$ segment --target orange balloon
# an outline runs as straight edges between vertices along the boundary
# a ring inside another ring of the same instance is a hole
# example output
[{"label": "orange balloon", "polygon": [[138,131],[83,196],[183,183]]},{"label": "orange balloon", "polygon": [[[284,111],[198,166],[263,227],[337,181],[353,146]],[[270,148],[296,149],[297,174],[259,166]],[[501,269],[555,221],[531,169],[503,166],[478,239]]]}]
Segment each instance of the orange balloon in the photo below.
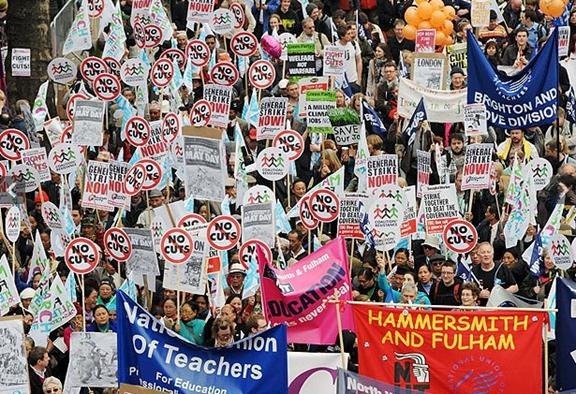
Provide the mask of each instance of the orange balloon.
[{"label": "orange balloon", "polygon": [[417,8],[415,7],[409,7],[406,11],[404,15],[404,18],[407,23],[416,26],[420,23],[421,20],[418,15]]},{"label": "orange balloon", "polygon": [[454,27],[453,23],[449,20],[447,20],[445,19],[442,27],[442,31],[447,35],[451,35],[454,29]]},{"label": "orange balloon", "polygon": [[446,6],[443,8],[443,12],[446,14],[447,18],[451,20],[455,18],[456,14],[454,7],[450,6]]},{"label": "orange balloon", "polygon": [[445,19],[446,21],[446,15],[440,10],[437,10],[433,11],[430,18],[430,22],[432,26],[436,28],[441,28],[444,24]]},{"label": "orange balloon", "polygon": [[428,0],[415,0],[415,4],[420,5],[421,3],[428,2]]},{"label": "orange balloon", "polygon": [[428,20],[433,12],[433,8],[431,4],[426,2],[421,4],[417,7],[418,16],[423,20]]},{"label": "orange balloon", "polygon": [[552,0],[548,5],[548,15],[549,15],[555,18],[560,17],[564,12],[566,6],[565,5],[562,0]]},{"label": "orange balloon", "polygon": [[548,0],[540,0],[539,5],[540,10],[545,14],[548,15],[550,14],[549,7],[550,1]]},{"label": "orange balloon", "polygon": [[431,23],[429,21],[425,20],[418,24],[418,29],[431,29],[432,27]]},{"label": "orange balloon", "polygon": [[445,40],[445,45],[448,46],[453,44],[454,42],[453,38],[451,37],[453,36],[447,36]]},{"label": "orange balloon", "polygon": [[433,9],[436,10],[441,10],[444,6],[444,2],[441,0],[430,0],[430,5],[432,5]]},{"label": "orange balloon", "polygon": [[415,26],[411,25],[405,25],[403,28],[403,34],[406,39],[410,40],[414,40],[416,37],[416,32],[417,30]]},{"label": "orange balloon", "polygon": [[437,31],[436,34],[435,42],[436,46],[442,46],[446,44],[446,36],[443,32],[439,31]]}]

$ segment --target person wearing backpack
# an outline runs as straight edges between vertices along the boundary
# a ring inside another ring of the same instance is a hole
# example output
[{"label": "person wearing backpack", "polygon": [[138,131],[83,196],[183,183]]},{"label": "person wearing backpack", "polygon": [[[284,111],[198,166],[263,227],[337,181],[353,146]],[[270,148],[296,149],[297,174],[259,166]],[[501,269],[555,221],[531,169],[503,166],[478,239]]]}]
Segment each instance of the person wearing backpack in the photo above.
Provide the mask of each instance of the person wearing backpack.
[{"label": "person wearing backpack", "polygon": [[441,280],[437,281],[430,291],[430,300],[433,305],[440,305],[455,306],[460,305],[460,289],[462,285],[462,279],[456,276],[456,264],[451,261],[446,261],[442,264],[441,275]]}]

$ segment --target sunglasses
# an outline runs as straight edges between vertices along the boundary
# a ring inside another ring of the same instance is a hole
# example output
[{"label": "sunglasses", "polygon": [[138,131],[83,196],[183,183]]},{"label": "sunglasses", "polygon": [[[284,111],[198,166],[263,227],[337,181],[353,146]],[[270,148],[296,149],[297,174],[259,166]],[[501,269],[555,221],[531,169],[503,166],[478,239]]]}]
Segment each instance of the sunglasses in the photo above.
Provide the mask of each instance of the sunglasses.
[{"label": "sunglasses", "polygon": [[46,392],[47,394],[59,392],[61,390],[58,388],[54,388],[52,389],[47,389]]}]

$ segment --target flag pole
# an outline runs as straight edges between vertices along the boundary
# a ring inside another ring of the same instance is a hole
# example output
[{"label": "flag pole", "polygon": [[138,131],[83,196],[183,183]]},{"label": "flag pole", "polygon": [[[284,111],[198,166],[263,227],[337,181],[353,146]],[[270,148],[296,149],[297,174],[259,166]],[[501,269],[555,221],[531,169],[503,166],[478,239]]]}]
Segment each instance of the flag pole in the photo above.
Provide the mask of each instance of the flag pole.
[{"label": "flag pole", "polygon": [[340,306],[343,305],[340,300],[339,295],[340,297],[339,291],[336,290],[332,299],[332,301],[328,301],[334,303],[336,309],[336,313],[338,330],[339,343],[340,349],[341,363],[342,369],[347,369],[345,354],[344,348],[344,344],[342,328],[342,321],[341,317]]},{"label": "flag pole", "polygon": [[[543,392],[546,392],[549,382],[549,368],[548,364],[549,360],[549,356],[547,336],[548,328],[548,319],[545,319],[543,326],[543,331],[544,353],[544,380],[545,386]],[[543,308],[547,310],[548,302],[547,297],[544,300]]]}]

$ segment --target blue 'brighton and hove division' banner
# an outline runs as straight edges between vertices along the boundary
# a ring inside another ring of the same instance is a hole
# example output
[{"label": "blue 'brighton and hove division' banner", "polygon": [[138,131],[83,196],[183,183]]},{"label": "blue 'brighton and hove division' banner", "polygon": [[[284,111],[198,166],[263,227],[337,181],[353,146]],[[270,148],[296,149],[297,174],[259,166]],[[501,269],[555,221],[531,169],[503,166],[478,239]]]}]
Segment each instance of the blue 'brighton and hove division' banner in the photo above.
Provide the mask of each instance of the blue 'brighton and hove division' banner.
[{"label": "blue 'brighton and hove division' banner", "polygon": [[512,76],[497,73],[487,60],[473,34],[468,31],[468,103],[484,103],[486,107],[488,124],[506,129],[515,129],[550,124],[556,119],[558,90],[558,33],[556,28],[542,49],[521,71]]},{"label": "blue 'brighton and hove division' banner", "polygon": [[283,324],[259,334],[242,340],[227,348],[206,348],[189,343],[169,330],[150,314],[121,291],[117,292],[118,332],[123,334],[118,336],[118,382],[176,394],[183,393],[239,394],[276,392],[287,393],[287,351],[286,328]]},{"label": "blue 'brighton and hove division' banner", "polygon": [[576,349],[576,312],[573,307],[576,302],[576,282],[569,279],[557,278],[556,287],[556,305],[558,310],[556,321],[556,339],[557,343],[556,350],[556,355],[557,375],[556,382],[559,390],[573,392],[576,388]]}]

